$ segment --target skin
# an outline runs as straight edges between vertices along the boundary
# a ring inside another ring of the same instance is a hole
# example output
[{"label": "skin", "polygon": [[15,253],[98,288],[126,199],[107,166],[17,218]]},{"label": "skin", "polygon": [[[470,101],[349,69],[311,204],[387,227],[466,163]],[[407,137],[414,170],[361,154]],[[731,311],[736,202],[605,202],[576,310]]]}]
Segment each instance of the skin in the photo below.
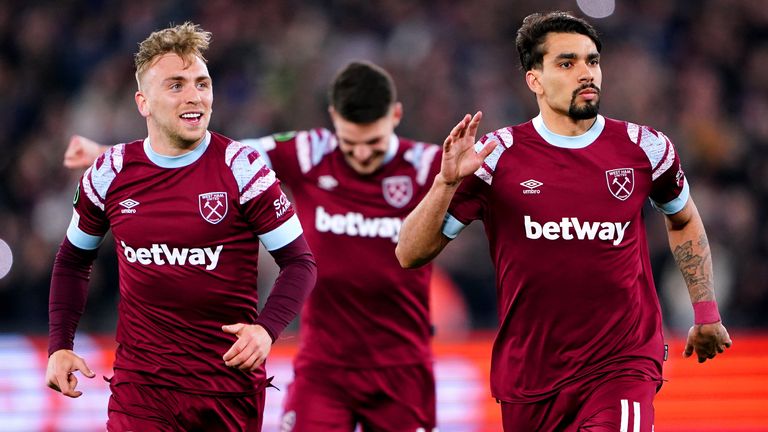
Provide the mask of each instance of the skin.
[{"label": "skin", "polygon": [[202,142],[208,127],[212,110],[213,94],[212,81],[205,63],[201,58],[194,56],[187,61],[172,52],[156,58],[139,78],[139,89],[135,94],[135,100],[139,111],[146,120],[150,143],[154,151],[161,155],[176,156],[192,151]]},{"label": "skin", "polygon": [[[602,78],[596,47],[590,38],[584,35],[567,33],[550,33],[545,40],[545,52],[541,66],[526,72],[525,78],[530,90],[535,94],[546,127],[556,133],[569,136],[581,135],[591,127],[595,120],[574,118],[569,113],[573,104],[577,109],[599,102],[599,88]],[[442,234],[443,217],[462,179],[476,171],[498,143],[491,140],[478,154],[473,149],[482,113],[478,111],[474,116],[466,115],[453,129],[444,142],[441,169],[425,198],[404,221],[395,254],[403,267],[414,268],[431,261],[448,244],[449,239]],[[666,221],[669,243],[678,265],[684,276],[692,303],[702,301],[715,300],[710,249],[702,221],[693,200],[689,199],[682,210],[672,215],[666,215]],[[688,358],[695,353],[699,362],[705,362],[731,346],[732,342],[725,327],[719,322],[691,326],[683,355]]]},{"label": "skin", "polygon": [[[371,123],[365,124],[356,123],[345,119],[331,106],[328,110],[338,139],[339,147],[348,165],[356,172],[361,175],[369,175],[378,170],[383,164],[386,153],[389,148],[390,139],[401,120],[403,113],[402,105],[398,102],[393,104],[391,108],[385,116]],[[109,148],[94,141],[79,135],[73,135],[70,140],[64,156],[64,166],[71,169],[80,169],[89,167],[95,159]]]},{"label": "skin", "polygon": [[595,105],[599,103],[602,74],[599,61],[600,55],[591,39],[580,34],[560,33],[550,33],[544,41],[545,52],[541,67],[532,69],[526,72],[525,79],[530,90],[535,94],[544,122],[552,132],[567,136],[576,136],[584,133],[594,124],[595,118],[579,120],[570,117],[568,113],[572,102],[579,108],[585,105]]},{"label": "skin", "polygon": [[[134,96],[138,110],[146,120],[150,144],[156,153],[167,156],[176,156],[190,152],[202,142],[209,124],[213,102],[212,82],[204,61],[196,56],[186,62],[176,54],[171,53],[158,56],[139,78],[139,89]],[[268,332],[260,325],[237,323],[222,326],[222,331],[235,336],[236,340],[232,346],[222,357],[225,365],[245,372],[254,371],[263,363],[271,350],[272,340]],[[73,351],[64,349],[54,352],[49,358],[46,373],[46,385],[68,397],[76,398],[83,394],[77,390],[78,380],[73,372],[78,371],[90,379],[96,375],[88,366],[85,360]],[[65,166],[76,166],[89,158],[88,166],[106,148],[82,137],[76,136],[71,139],[65,158]]]}]

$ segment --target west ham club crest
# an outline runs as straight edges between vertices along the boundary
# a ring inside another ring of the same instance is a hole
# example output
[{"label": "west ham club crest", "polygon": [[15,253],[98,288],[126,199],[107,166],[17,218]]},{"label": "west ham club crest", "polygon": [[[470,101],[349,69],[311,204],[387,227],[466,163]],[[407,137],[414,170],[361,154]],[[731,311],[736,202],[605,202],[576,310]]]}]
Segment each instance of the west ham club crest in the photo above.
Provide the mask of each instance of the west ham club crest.
[{"label": "west ham club crest", "polygon": [[630,196],[633,191],[634,185],[634,173],[633,168],[620,168],[606,171],[606,177],[608,188],[612,195],[616,198],[622,201],[626,200]]},{"label": "west ham club crest", "polygon": [[413,194],[413,188],[411,178],[407,176],[394,176],[386,178],[382,181],[383,195],[387,203],[396,208],[401,208],[408,204],[412,198]]},{"label": "west ham club crest", "polygon": [[222,221],[226,215],[228,208],[227,192],[210,192],[199,195],[199,207],[200,213],[204,220],[212,224],[216,224]]}]

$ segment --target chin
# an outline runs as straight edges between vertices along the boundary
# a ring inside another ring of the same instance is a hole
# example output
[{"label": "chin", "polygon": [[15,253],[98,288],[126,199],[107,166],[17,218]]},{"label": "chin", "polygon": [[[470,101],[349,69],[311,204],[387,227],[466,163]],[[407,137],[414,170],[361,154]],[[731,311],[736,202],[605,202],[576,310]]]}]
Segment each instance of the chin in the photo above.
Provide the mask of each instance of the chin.
[{"label": "chin", "polygon": [[361,175],[367,175],[372,173],[376,170],[370,167],[366,167],[356,166],[357,167],[353,167],[356,172]]}]

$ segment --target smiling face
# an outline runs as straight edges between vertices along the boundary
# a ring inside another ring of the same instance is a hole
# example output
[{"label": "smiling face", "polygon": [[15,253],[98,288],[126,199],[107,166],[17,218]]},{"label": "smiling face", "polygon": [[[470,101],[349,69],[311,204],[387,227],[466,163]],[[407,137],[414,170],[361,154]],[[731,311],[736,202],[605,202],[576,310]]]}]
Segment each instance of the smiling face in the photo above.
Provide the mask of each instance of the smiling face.
[{"label": "smiling face", "polygon": [[138,78],[140,85],[135,97],[139,111],[147,120],[148,131],[152,144],[183,150],[194,148],[204,137],[210,121],[213,100],[212,83],[206,64],[200,57],[192,55],[187,61],[174,53],[167,53],[158,57]]},{"label": "smiling face", "polygon": [[394,131],[402,116],[402,108],[400,104],[395,102],[385,116],[370,123],[361,124],[347,120],[332,108],[329,109],[340,149],[346,161],[358,174],[365,175],[371,174],[383,165]]},{"label": "smiling face", "polygon": [[602,81],[602,73],[600,67],[600,55],[594,42],[587,36],[577,33],[548,33],[544,43],[544,54],[541,66],[533,68],[526,73],[526,80],[531,90],[536,94],[540,109],[544,114],[548,111],[563,116],[567,116],[575,121],[594,118],[599,112],[600,88]]}]

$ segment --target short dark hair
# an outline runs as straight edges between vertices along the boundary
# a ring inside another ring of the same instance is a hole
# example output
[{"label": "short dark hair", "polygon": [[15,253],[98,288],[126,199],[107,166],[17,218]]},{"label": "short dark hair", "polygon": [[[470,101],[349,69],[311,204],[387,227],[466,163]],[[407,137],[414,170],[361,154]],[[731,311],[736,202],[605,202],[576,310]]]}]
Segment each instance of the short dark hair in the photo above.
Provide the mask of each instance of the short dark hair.
[{"label": "short dark hair", "polygon": [[355,123],[368,124],[383,118],[397,98],[395,85],[390,75],[383,69],[369,62],[361,61],[356,61],[350,63],[338,72],[329,89],[329,104],[345,119]]},{"label": "short dark hair", "polygon": [[584,20],[576,17],[567,12],[555,11],[543,14],[535,13],[527,16],[523,21],[522,25],[517,32],[516,45],[520,58],[522,69],[526,71],[542,66],[544,51],[544,43],[548,33],[577,33],[589,37],[594,43],[599,53],[602,45],[596,30],[593,26]]}]

